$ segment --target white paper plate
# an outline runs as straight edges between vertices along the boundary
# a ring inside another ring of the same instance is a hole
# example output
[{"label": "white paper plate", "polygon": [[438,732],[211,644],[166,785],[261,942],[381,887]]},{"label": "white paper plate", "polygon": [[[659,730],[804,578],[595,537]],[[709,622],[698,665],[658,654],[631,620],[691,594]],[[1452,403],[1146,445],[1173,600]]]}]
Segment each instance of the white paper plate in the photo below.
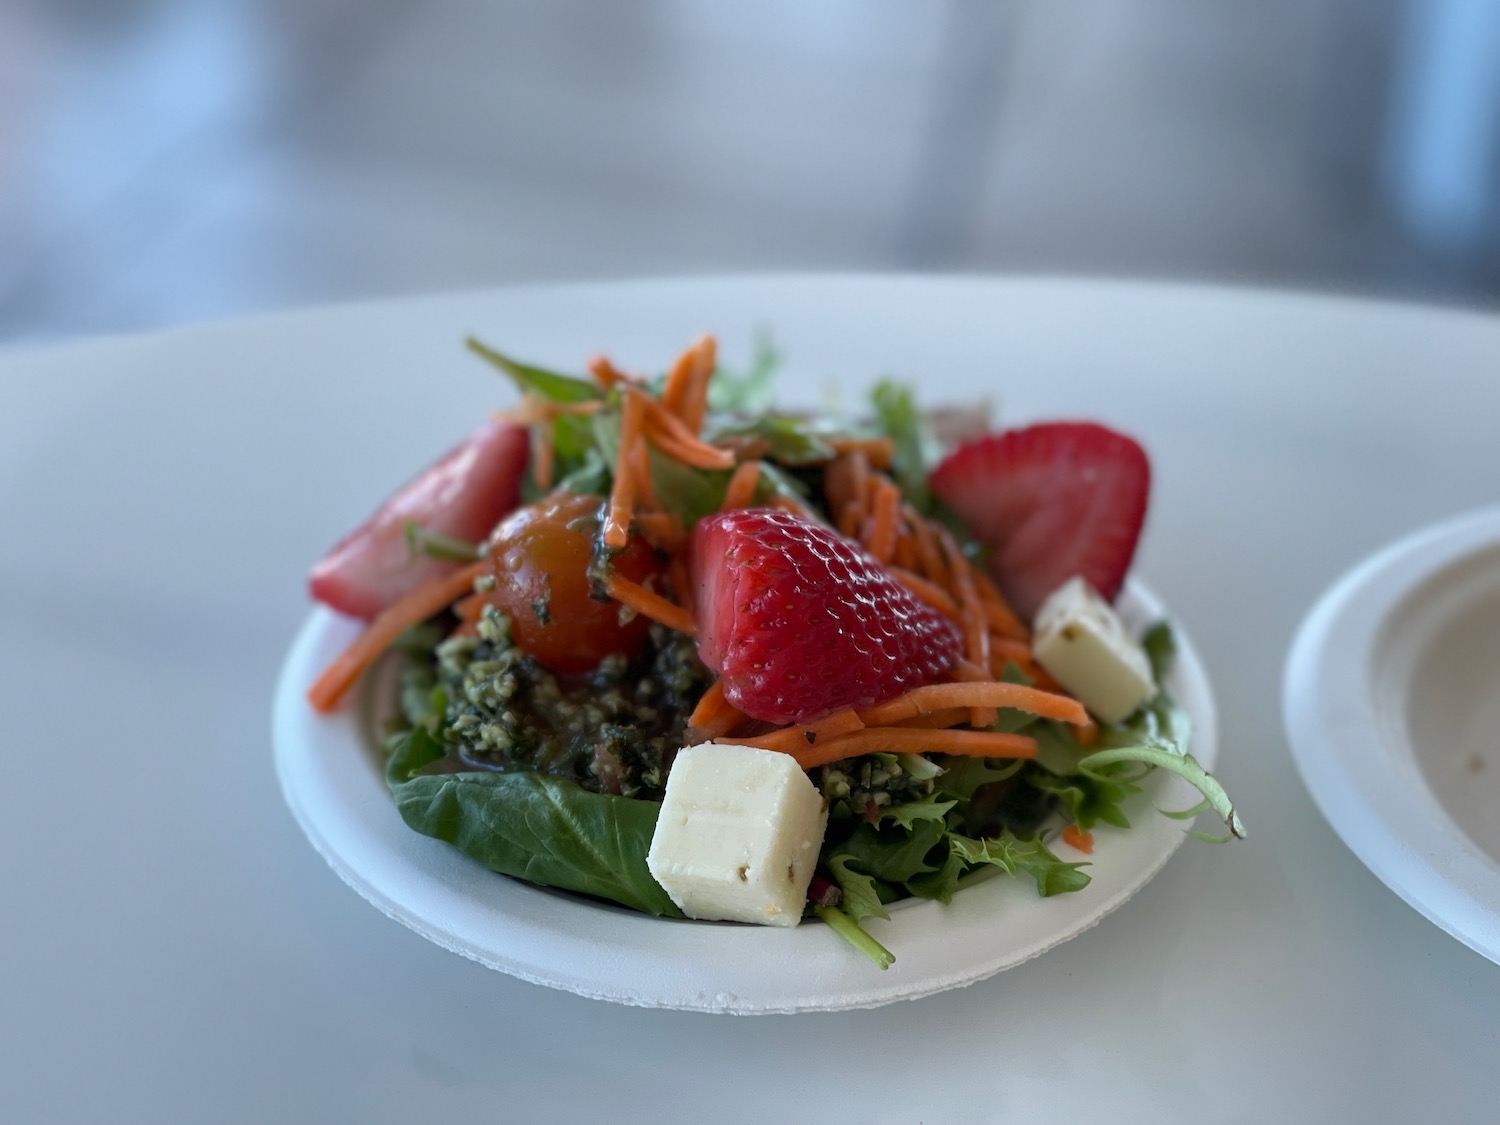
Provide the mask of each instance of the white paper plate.
[{"label": "white paper plate", "polygon": [[1371,557],[1334,585],[1312,610],[1298,632],[1284,672],[1284,716],[1296,764],[1321,811],[1352,851],[1387,885],[1434,923],[1493,961],[1500,962],[1500,508],[1477,513],[1413,534]]},{"label": "white paper plate", "polygon": [[[1082,891],[1042,900],[1030,879],[994,879],[961,892],[949,907],[923,900],[896,904],[890,921],[868,920],[869,931],[896,955],[895,965],[883,973],[820,924],[784,929],[658,919],[495,875],[448,845],[408,830],[396,810],[375,748],[352,705],[331,716],[316,715],[303,695],[320,670],[357,634],[358,623],[318,609],[301,630],[282,670],[274,708],[275,761],[286,800],[310,841],[344,880],[379,909],[442,947],[526,980],[601,999],[637,1005],[747,1014],[870,1007],[968,984],[1019,964],[1088,929],[1147,883],[1184,839],[1183,824],[1156,815],[1151,805],[1181,809],[1197,802],[1198,794],[1173,775],[1154,776],[1128,806],[1132,830],[1096,829],[1090,885]],[[1193,755],[1209,768],[1216,757],[1216,719],[1209,681],[1185,631],[1178,625],[1178,660],[1170,687],[1194,722]],[[1140,584],[1132,584],[1121,603],[1126,620],[1141,626],[1164,615],[1160,603]]]}]

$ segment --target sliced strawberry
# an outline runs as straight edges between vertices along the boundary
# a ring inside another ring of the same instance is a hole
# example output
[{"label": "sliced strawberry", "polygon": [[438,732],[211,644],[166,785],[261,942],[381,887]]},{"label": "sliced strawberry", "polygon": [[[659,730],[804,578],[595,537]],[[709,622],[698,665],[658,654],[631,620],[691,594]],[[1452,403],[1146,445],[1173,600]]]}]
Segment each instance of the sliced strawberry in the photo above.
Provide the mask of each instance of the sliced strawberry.
[{"label": "sliced strawberry", "polygon": [[708,517],[697,523],[689,544],[699,655],[721,678],[727,700],[749,716],[778,724],[804,722],[839,708],[867,706],[934,679],[954,663],[963,648],[959,631],[953,623],[914,597],[856,544],[821,526],[777,509],[743,509]]},{"label": "sliced strawberry", "polygon": [[311,597],[343,613],[368,620],[431,577],[456,566],[453,562],[412,554],[406,538],[406,525],[413,522],[424,529],[477,544],[518,504],[529,448],[528,431],[507,423],[488,422],[394,493],[364,524],[335,545],[310,573]]},{"label": "sliced strawberry", "polygon": [[1046,596],[1074,574],[1084,576],[1107,600],[1116,598],[1131,564],[1145,516],[1150,484],[1150,465],[1142,448],[1132,439],[1094,423],[1049,423],[976,438],[960,445],[934,469],[929,480],[933,493],[966,523],[973,535],[991,549],[990,571],[1004,594],[1023,618],[1030,621]]}]

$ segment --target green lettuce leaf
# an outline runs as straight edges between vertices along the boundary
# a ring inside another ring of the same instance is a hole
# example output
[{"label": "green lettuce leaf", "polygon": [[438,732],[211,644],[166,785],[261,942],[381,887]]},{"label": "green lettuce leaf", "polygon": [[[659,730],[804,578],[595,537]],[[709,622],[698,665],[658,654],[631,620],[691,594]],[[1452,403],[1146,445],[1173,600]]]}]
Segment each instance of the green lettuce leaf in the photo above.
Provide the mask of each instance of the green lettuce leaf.
[{"label": "green lettuce leaf", "polygon": [[958,805],[956,800],[941,800],[936,796],[930,796],[921,800],[886,807],[879,812],[878,823],[894,822],[909,830],[917,820],[932,820],[943,822],[948,811]]},{"label": "green lettuce leaf", "polygon": [[867,917],[890,918],[882,902],[879,890],[873,877],[853,869],[851,865],[855,860],[855,856],[844,854],[835,857],[827,864],[842,893],[841,908],[855,923]]},{"label": "green lettuce leaf", "polygon": [[450,844],[492,870],[536,883],[600,897],[653,915],[681,917],[681,912],[651,875],[646,860],[660,807],[656,802],[587,792],[572,781],[530,772],[425,772],[447,754],[441,741],[421,725],[392,738],[386,778],[400,814],[411,829]]},{"label": "green lettuce leaf", "polygon": [[772,404],[774,380],[782,358],[774,345],[769,330],[761,329],[755,333],[751,363],[742,373],[719,364],[709,384],[708,405],[711,412],[750,415],[765,413]]},{"label": "green lettuce leaf", "polygon": [[892,439],[894,450],[892,474],[907,500],[920,512],[926,513],[932,504],[927,482],[926,448],[929,440],[924,419],[917,407],[913,391],[909,386],[890,380],[882,380],[871,391],[871,402],[880,432]]},{"label": "green lettuce leaf", "polygon": [[1088,885],[1090,877],[1080,869],[1088,864],[1062,861],[1038,840],[1022,840],[1007,831],[996,837],[978,840],[955,834],[949,836],[950,847],[968,864],[992,864],[1011,875],[1024,871],[1032,876],[1042,897],[1079,890]]}]

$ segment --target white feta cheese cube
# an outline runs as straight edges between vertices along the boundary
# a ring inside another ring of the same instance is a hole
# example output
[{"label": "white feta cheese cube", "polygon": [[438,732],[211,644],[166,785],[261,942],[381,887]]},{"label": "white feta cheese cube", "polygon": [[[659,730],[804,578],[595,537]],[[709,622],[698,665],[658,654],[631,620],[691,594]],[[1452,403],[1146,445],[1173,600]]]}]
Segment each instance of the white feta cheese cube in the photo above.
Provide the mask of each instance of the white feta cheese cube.
[{"label": "white feta cheese cube", "polygon": [[786,754],[749,747],[705,743],[680,750],[671,769],[648,856],[649,871],[677,905],[691,918],[795,926],[800,920],[826,827],[828,804],[794,760]]},{"label": "white feta cheese cube", "polygon": [[1112,608],[1082,577],[1073,577],[1048,596],[1036,615],[1033,648],[1038,663],[1099,719],[1108,722],[1122,721],[1157,692],[1147,655]]}]

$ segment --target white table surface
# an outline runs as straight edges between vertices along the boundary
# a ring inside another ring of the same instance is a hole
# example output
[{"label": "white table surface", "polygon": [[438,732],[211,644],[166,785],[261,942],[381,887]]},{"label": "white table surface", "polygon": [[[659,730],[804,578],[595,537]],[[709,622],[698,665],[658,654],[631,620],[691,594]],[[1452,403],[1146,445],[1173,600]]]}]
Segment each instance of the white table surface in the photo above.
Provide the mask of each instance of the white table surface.
[{"label": "white table surface", "polygon": [[[0,356],[0,689],[10,766],[0,796],[0,1119],[7,1121],[817,1120],[821,1122],[1493,1121],[1500,1088],[1500,970],[1417,915],[1366,871],[1320,818],[1292,766],[1279,719],[1281,663],[1298,620],[1326,585],[1370,550],[1411,529],[1493,502],[1500,482],[1500,321],[1475,314],[1272,293],[1066,281],[768,278],[499,291],[330,310]],[[659,367],[700,330],[717,331],[727,356],[744,358],[754,325],[771,324],[791,366],[783,384],[811,402],[831,380],[851,392],[883,372],[931,382],[944,398],[993,393],[1007,417],[1094,416],[1138,435],[1152,452],[1157,480],[1139,571],[1189,625],[1216,684],[1222,726],[1219,770],[1250,827],[1250,840],[1219,848],[1189,842],[1145,890],[1096,929],[1030,963],[967,989],[870,1011],[745,1019],[614,1007],[516,981],[445,952],[378,914],[318,860],[282,804],[270,763],[269,704],[276,669],[304,612],[303,572],[330,540],[509,391],[460,346],[468,331],[520,356],[574,367],[600,349],[635,367]]]}]

